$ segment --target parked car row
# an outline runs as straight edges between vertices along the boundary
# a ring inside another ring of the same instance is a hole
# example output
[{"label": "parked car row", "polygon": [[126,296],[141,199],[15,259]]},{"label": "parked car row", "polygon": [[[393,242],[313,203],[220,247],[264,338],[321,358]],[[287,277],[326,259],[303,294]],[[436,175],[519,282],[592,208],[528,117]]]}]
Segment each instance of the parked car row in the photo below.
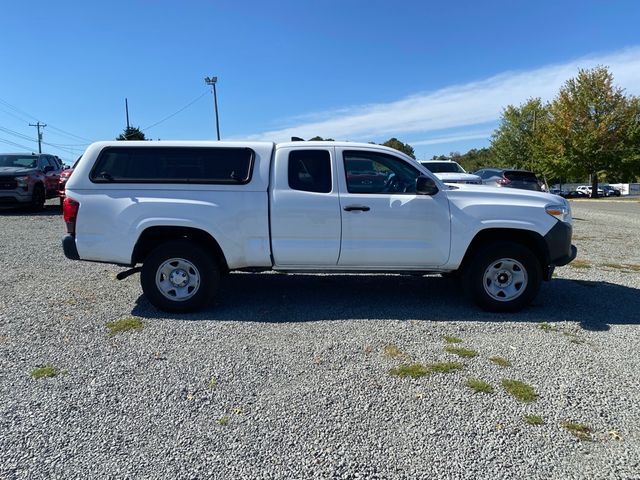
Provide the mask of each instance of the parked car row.
[{"label": "parked car row", "polygon": [[449,160],[441,161],[421,161],[420,163],[433,173],[445,183],[480,184],[498,187],[506,187],[537,191],[542,191],[542,184],[534,173],[529,171],[516,169],[486,168],[479,170],[472,174],[466,172],[457,162]]},{"label": "parked car row", "polygon": [[[533,172],[519,169],[487,168],[481,169],[473,173],[468,173],[457,162],[450,160],[434,160],[419,162],[445,183],[487,185],[497,187],[506,187],[537,191],[546,191],[542,183]],[[550,192],[565,198],[582,198],[591,197],[592,187],[588,185],[583,185],[574,190],[551,189]],[[597,187],[598,196],[604,197],[621,196],[621,191],[609,185]]]}]

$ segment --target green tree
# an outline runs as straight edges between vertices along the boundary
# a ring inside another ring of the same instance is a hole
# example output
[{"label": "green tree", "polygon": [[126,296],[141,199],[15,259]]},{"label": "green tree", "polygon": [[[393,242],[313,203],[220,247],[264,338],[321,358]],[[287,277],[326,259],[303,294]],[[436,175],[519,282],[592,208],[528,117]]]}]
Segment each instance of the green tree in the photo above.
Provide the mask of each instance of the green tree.
[{"label": "green tree", "polygon": [[326,139],[320,136],[315,136],[307,140],[310,141],[334,141],[334,139],[330,138],[326,138]]},{"label": "green tree", "polygon": [[554,162],[565,167],[569,173],[583,178],[590,174],[592,186],[592,196],[597,196],[598,176],[602,174],[613,175],[625,168],[625,158],[631,171],[635,170],[636,166],[637,141],[640,137],[637,132],[639,117],[638,98],[625,96],[623,89],[614,85],[613,76],[606,67],[600,66],[589,70],[579,70],[577,77],[568,80],[560,90],[559,94],[549,105],[549,119],[544,131],[544,147],[547,157]]},{"label": "green tree", "polygon": [[548,109],[542,103],[540,98],[533,98],[518,106],[509,105],[503,110],[499,126],[492,135],[491,149],[494,155],[494,166],[521,168],[539,172],[544,168],[544,156],[542,146],[542,135],[548,116]]},{"label": "green tree", "polygon": [[145,134],[137,127],[128,127],[115,139],[120,141],[129,140],[146,140]]},{"label": "green tree", "polygon": [[481,148],[479,149],[472,149],[460,156],[458,162],[467,172],[474,172],[483,168],[496,166],[495,156],[493,150],[490,148]]},{"label": "green tree", "polygon": [[402,152],[414,159],[416,159],[414,149],[408,144],[406,144],[394,137],[381,144],[384,146],[390,147]]}]

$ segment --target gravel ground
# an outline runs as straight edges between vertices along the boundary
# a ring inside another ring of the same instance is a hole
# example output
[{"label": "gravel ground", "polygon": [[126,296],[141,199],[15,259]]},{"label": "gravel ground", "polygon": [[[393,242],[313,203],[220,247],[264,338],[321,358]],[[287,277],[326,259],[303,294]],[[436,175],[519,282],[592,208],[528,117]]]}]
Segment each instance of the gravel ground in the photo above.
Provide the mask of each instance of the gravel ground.
[{"label": "gravel ground", "polygon": [[[119,267],[65,260],[59,242],[64,227],[53,200],[43,214],[0,213],[0,256],[3,266],[0,308],[0,479],[107,478],[414,478],[640,479],[640,363],[637,348],[640,336],[640,202],[573,202],[579,267],[558,268],[555,280],[544,285],[534,305],[517,315],[498,315],[482,312],[462,299],[451,279],[386,275],[325,276],[321,275],[231,274],[226,280],[216,306],[198,314],[173,316],[155,311],[141,295],[137,275],[119,283],[114,277]],[[455,360],[464,363],[463,370],[411,379],[391,376],[388,370],[408,361],[425,363]],[[523,404],[507,394],[500,383],[503,378],[521,380],[536,388],[538,401]],[[142,319],[144,328],[110,336],[105,323],[134,315]],[[463,338],[461,346],[477,350],[477,357],[460,359],[444,350],[443,334]],[[584,424],[593,431],[591,441],[579,440],[560,425],[567,420]],[[464,384],[469,376],[486,380],[496,389],[492,394],[474,393]],[[32,369],[49,364],[61,371],[53,378],[32,379]],[[503,368],[488,361],[494,355],[506,357],[513,365]],[[540,415],[545,423],[539,427],[526,424],[526,414]],[[396,357],[384,354],[387,345],[397,346]]]}]

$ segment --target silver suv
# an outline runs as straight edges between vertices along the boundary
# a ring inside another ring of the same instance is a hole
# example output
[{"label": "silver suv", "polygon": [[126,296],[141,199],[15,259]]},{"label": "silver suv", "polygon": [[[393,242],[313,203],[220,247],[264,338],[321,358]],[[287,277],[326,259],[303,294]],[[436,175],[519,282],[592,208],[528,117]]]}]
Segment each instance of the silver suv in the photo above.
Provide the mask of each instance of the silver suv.
[{"label": "silver suv", "polygon": [[0,206],[28,206],[34,210],[42,209],[47,198],[57,197],[59,179],[63,166],[61,160],[56,156],[46,154],[24,153],[8,153],[0,155]]}]

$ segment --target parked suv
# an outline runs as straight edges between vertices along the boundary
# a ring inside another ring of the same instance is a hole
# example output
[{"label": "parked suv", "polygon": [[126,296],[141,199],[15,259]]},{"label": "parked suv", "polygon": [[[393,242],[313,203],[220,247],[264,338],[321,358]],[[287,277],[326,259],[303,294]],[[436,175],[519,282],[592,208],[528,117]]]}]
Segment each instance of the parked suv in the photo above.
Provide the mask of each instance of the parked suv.
[{"label": "parked suv", "polygon": [[[576,191],[580,192],[588,196],[591,196],[592,190],[592,186],[582,185],[577,187]],[[598,187],[597,190],[598,196],[603,196],[605,195],[605,191],[600,187]]]},{"label": "parked suv", "polygon": [[482,179],[482,184],[498,187],[506,187],[538,191],[542,191],[540,182],[535,173],[526,170],[508,169],[501,169],[485,168],[474,173]]},{"label": "parked suv", "polygon": [[467,173],[457,162],[449,160],[443,161],[421,161],[420,163],[433,173],[445,183],[479,184],[483,184],[480,177],[476,175]]},{"label": "parked suv", "polygon": [[58,157],[46,154],[24,153],[9,153],[0,155],[0,205],[7,206],[28,206],[34,210],[42,209],[47,198],[51,198],[57,196],[62,163]]}]

